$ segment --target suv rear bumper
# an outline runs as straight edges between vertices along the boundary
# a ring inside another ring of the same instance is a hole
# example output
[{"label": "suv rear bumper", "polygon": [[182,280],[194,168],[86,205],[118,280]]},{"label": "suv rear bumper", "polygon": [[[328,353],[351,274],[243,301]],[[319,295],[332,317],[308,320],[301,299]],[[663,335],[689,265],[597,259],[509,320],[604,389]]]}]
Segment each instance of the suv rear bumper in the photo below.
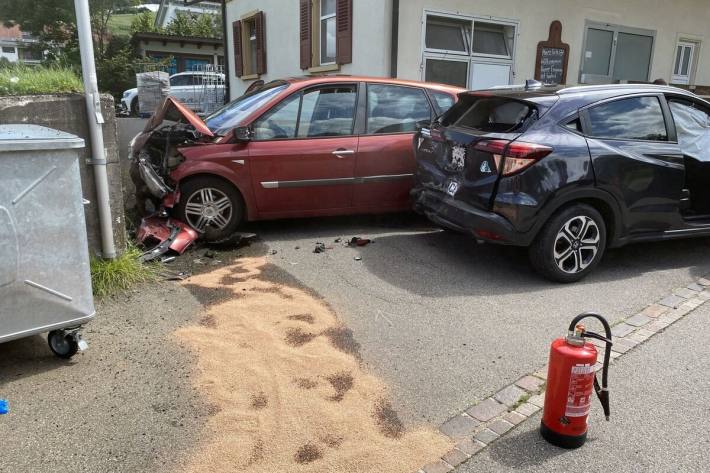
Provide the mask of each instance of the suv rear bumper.
[{"label": "suv rear bumper", "polygon": [[517,231],[509,220],[498,214],[477,208],[463,202],[455,200],[444,193],[416,186],[411,192],[415,212],[426,215],[428,219],[440,226],[465,233],[472,234],[477,238],[497,243],[518,246],[526,246],[529,242],[526,234]]}]

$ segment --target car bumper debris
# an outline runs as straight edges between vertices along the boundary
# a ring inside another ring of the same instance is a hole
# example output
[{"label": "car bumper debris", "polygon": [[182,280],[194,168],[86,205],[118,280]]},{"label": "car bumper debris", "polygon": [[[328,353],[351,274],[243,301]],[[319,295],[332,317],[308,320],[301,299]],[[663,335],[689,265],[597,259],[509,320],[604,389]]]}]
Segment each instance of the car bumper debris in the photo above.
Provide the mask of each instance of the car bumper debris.
[{"label": "car bumper debris", "polygon": [[173,251],[179,254],[183,253],[197,240],[198,236],[197,232],[184,223],[173,219],[152,216],[143,219],[137,231],[137,240],[147,247],[153,247],[141,255],[141,261],[145,262],[154,260],[160,257],[169,251]]}]

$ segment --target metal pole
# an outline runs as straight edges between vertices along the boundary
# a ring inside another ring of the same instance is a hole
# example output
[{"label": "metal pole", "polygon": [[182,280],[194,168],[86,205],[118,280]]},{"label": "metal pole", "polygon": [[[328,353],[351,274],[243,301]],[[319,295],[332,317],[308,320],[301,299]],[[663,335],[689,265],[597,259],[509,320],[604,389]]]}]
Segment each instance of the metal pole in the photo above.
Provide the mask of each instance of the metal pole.
[{"label": "metal pole", "polygon": [[225,90],[224,99],[225,103],[229,103],[232,100],[230,94],[230,86],[229,55],[229,47],[227,31],[228,26],[227,15],[227,0],[223,0],[221,5],[223,45],[223,61],[225,80]]},{"label": "metal pole", "polygon": [[106,158],[102,130],[104,119],[101,112],[101,105],[97,82],[88,0],[74,0],[81,57],[83,79],[88,122],[91,142],[92,156],[91,162],[93,166],[102,249],[102,257],[112,259],[116,257],[116,253],[113,234],[111,211],[109,201],[109,195]]}]

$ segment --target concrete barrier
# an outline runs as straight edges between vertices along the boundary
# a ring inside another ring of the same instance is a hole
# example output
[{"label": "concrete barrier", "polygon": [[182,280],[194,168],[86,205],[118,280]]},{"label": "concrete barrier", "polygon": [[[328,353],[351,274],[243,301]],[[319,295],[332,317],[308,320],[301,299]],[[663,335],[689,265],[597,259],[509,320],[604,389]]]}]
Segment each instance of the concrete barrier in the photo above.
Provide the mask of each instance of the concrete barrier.
[{"label": "concrete barrier", "polygon": [[[88,161],[91,156],[91,146],[89,134],[85,101],[83,95],[72,94],[70,95],[52,95],[0,97],[0,124],[36,124],[70,133],[84,138],[87,146],[80,153],[80,168],[83,194],[90,202],[85,208],[86,225],[90,254],[101,255],[100,231],[92,168]],[[108,164],[107,169],[109,184],[110,203],[113,222],[113,231],[117,252],[121,253],[125,250],[127,242],[124,211],[124,203],[118,147],[117,130],[113,97],[104,93],[101,97],[102,110],[105,121],[103,126],[104,142]]]}]

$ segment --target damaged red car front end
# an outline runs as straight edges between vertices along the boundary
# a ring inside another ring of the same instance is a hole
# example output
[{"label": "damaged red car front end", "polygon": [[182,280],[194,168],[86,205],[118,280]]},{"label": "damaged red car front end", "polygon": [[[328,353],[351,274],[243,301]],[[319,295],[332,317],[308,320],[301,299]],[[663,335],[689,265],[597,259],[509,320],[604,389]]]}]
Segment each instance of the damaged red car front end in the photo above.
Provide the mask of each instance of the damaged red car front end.
[{"label": "damaged red car front end", "polygon": [[[142,260],[147,261],[155,259],[171,250],[181,254],[199,238],[199,234],[187,224],[167,216],[163,209],[172,208],[179,199],[179,189],[165,178],[184,160],[177,147],[214,141],[215,136],[198,116],[172,97],[168,97],[147,123],[143,131],[133,139],[130,145],[130,153],[132,161],[131,176],[136,188],[136,205],[139,215],[150,215],[143,218],[137,232],[137,239],[144,245],[152,249],[143,254]],[[153,208],[147,208],[148,201]]]}]

